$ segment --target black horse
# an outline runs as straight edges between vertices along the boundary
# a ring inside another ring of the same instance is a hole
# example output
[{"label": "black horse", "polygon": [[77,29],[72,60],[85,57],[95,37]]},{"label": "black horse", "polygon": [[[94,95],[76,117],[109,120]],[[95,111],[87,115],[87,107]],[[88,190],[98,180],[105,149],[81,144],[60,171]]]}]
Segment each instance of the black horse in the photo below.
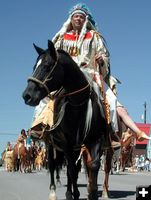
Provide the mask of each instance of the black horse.
[{"label": "black horse", "polygon": [[41,100],[52,92],[57,91],[54,96],[55,101],[54,110],[54,121],[55,123],[48,135],[49,139],[64,152],[67,162],[67,186],[66,199],[70,199],[79,200],[80,193],[77,184],[78,174],[80,167],[80,156],[82,151],[88,175],[88,200],[98,200],[98,192],[97,179],[100,166],[100,157],[102,153],[102,149],[104,144],[107,127],[103,112],[100,111],[100,107],[97,96],[95,92],[84,74],[70,56],[62,50],[56,50],[52,42],[48,40],[48,49],[45,50],[38,47],[34,44],[34,46],[38,54],[38,57],[33,72],[32,76],[28,78],[28,84],[23,94],[23,96],[25,103],[31,106],[37,106]]}]

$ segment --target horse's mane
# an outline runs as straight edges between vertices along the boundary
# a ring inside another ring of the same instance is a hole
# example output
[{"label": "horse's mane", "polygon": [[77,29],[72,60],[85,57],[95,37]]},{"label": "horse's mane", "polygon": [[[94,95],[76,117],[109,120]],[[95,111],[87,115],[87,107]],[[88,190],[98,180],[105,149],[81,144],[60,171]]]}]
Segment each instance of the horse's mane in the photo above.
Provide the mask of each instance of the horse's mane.
[{"label": "horse's mane", "polygon": [[57,49],[58,53],[61,53],[69,57],[72,57],[68,54],[70,53],[68,53],[62,49],[58,49],[58,51]]}]

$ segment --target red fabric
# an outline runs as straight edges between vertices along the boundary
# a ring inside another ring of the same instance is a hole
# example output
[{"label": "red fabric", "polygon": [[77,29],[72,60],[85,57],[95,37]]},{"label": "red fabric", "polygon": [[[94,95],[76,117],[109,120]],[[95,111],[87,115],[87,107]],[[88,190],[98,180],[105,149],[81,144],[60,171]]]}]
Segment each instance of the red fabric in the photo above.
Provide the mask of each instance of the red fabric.
[{"label": "red fabric", "polygon": [[[150,136],[151,128],[151,124],[137,123],[135,124],[138,126],[140,130],[145,132],[148,136]],[[146,144],[147,145],[148,144],[148,140],[145,140],[141,142],[137,141],[136,140],[136,144],[144,144],[142,145]]]},{"label": "red fabric", "polygon": [[[77,39],[77,35],[73,33],[74,34],[66,33],[64,36],[65,41],[66,40],[70,40],[74,41],[79,38],[79,35]],[[92,36],[91,32],[87,32],[84,39],[90,39]]]}]

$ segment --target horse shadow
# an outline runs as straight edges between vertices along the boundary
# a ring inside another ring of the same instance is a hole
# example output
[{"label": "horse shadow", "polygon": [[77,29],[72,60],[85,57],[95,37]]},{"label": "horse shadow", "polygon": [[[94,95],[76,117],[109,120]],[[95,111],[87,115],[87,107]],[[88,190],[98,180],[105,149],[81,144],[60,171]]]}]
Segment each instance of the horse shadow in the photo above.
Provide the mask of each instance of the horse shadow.
[{"label": "horse shadow", "polygon": [[121,176],[129,175],[125,172],[126,173],[121,172],[121,171],[117,173],[116,171],[112,171],[114,172],[109,174],[113,176],[114,175],[120,176],[123,175]]},{"label": "horse shadow", "polygon": [[[110,190],[109,192],[109,196],[108,200],[111,199],[119,199],[123,200],[128,198],[130,199],[134,198],[132,197],[137,193],[133,191],[114,190]],[[104,200],[102,196],[102,191],[98,191],[98,198],[101,198],[99,199]],[[81,188],[85,188],[88,186],[85,184],[78,184],[79,189],[81,186]],[[87,200],[87,198],[80,198],[80,200]],[[102,186],[102,184],[98,184],[98,186]],[[66,187],[67,187],[67,185],[63,185]],[[66,199],[61,199],[64,200]],[[125,173],[124,175],[126,175]]]},{"label": "horse shadow", "polygon": [[[122,199],[120,200],[124,199],[123,200],[128,198],[129,200],[133,198],[131,197],[134,196],[136,192],[132,191],[128,191],[118,190],[113,190],[115,191],[110,190],[109,193],[109,198],[107,199]],[[98,191],[98,197],[102,197],[102,191]],[[101,198],[102,200],[104,199],[102,198]]]}]

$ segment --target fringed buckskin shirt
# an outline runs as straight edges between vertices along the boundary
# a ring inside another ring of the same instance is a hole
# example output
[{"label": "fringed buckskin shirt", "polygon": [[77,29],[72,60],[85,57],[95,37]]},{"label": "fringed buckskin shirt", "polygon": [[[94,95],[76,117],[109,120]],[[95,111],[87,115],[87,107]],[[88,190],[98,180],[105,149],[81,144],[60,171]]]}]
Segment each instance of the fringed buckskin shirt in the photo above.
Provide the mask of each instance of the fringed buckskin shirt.
[{"label": "fringed buckskin shirt", "polygon": [[84,66],[87,67],[89,72],[91,73],[98,72],[98,67],[96,64],[95,60],[96,56],[102,56],[104,62],[103,71],[104,71],[103,75],[104,79],[109,72],[109,54],[107,50],[99,33],[93,30],[89,30],[91,31],[87,31],[87,32],[81,40],[80,42],[79,39],[79,35],[72,31],[66,33],[61,37],[58,36],[55,40],[54,43],[56,49],[62,49],[68,53],[70,54],[70,55],[73,59],[78,65],[79,67],[83,65],[83,64],[87,64]]}]

